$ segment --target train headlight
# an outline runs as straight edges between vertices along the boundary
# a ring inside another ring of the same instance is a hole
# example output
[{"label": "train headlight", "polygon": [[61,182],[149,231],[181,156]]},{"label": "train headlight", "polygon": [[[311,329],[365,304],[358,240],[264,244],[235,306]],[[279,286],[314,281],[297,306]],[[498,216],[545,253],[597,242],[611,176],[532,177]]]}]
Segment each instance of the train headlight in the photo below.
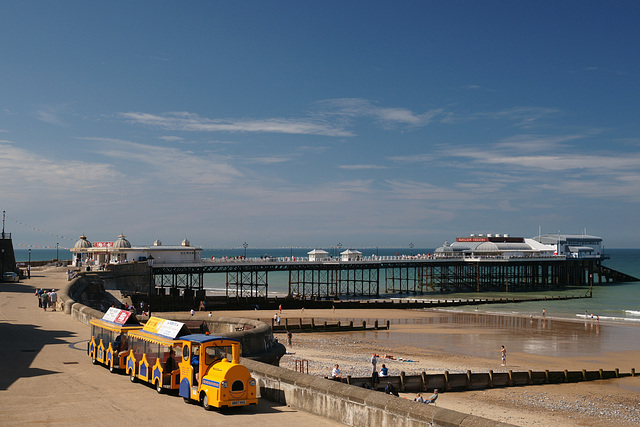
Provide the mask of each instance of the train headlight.
[{"label": "train headlight", "polygon": [[257,384],[256,383],[255,379],[251,378],[253,379],[250,379],[249,384],[252,388],[253,387]]},{"label": "train headlight", "polygon": [[222,388],[227,388],[228,386],[228,382],[226,381],[222,381],[221,384]]}]

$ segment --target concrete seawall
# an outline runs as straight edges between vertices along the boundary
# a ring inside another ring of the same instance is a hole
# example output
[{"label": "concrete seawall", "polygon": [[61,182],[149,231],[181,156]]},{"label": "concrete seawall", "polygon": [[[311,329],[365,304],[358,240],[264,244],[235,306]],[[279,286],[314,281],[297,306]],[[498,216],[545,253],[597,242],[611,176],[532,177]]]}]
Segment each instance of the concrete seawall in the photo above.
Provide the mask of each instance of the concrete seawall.
[{"label": "concrete seawall", "polygon": [[[383,393],[300,373],[244,357],[241,361],[251,372],[258,382],[260,389],[260,397],[351,426],[407,427],[440,426],[446,427],[461,426],[509,426],[503,423],[415,402]],[[207,322],[215,333],[223,334],[225,330],[229,331],[227,335],[241,340],[243,344],[253,348],[261,343],[264,349],[265,327],[271,335],[271,330],[268,324],[248,319],[226,318],[214,318]],[[101,318],[104,313],[77,302],[71,297],[81,294],[86,285],[81,274],[58,291],[59,298],[58,307],[78,321],[87,325],[92,318]]]},{"label": "concrete seawall", "polygon": [[294,371],[249,360],[242,360],[259,383],[261,397],[334,420],[350,426],[405,427],[430,426],[507,426],[507,424],[479,417],[415,402],[411,400],[396,397],[372,390],[356,387],[326,379],[303,374]]}]

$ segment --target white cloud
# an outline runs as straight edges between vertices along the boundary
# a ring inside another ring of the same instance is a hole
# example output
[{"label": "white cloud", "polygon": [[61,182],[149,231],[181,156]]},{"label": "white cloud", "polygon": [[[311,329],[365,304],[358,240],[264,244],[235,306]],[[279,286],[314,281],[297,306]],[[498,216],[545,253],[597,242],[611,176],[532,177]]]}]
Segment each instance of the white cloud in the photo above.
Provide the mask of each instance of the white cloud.
[{"label": "white cloud", "polygon": [[317,104],[320,108],[319,114],[323,116],[332,116],[340,118],[344,120],[352,120],[358,118],[365,117],[372,118],[385,127],[400,125],[408,125],[416,127],[424,127],[437,120],[446,113],[442,108],[431,109],[423,113],[416,113],[408,109],[399,107],[381,107],[368,100],[359,98],[339,98],[320,101]]},{"label": "white cloud", "polygon": [[243,175],[229,163],[227,158],[207,153],[194,153],[170,147],[159,147],[121,140],[101,138],[83,138],[89,140],[101,142],[98,152],[104,156],[125,161],[134,161],[140,165],[150,166],[145,175],[155,177],[156,185],[160,183],[173,186],[188,185],[214,185],[226,184]]},{"label": "white cloud", "polygon": [[219,132],[279,133],[292,134],[337,136],[344,137],[354,135],[340,127],[309,119],[287,119],[275,118],[259,120],[255,119],[208,119],[193,113],[183,112],[171,112],[160,115],[138,112],[120,113],[119,116],[132,122],[150,126],[173,130],[184,131]]},{"label": "white cloud", "polygon": [[548,117],[554,117],[561,114],[561,110],[556,108],[530,107],[519,106],[491,112],[486,112],[476,113],[471,115],[472,118],[487,118],[497,120],[507,120],[512,122],[516,122],[515,126],[526,128],[529,128],[535,125],[540,119]]},{"label": "white cloud", "polygon": [[63,203],[71,198],[75,200],[80,199],[86,194],[95,192],[104,194],[116,190],[116,183],[123,179],[122,175],[106,163],[86,162],[77,160],[51,159],[11,145],[4,144],[0,146],[0,161],[4,165],[0,170],[0,180],[3,184],[5,198],[12,197],[23,201],[30,200],[45,200],[58,199]]},{"label": "white cloud", "polygon": [[400,163],[425,163],[433,161],[437,157],[430,154],[416,154],[414,155],[401,156],[397,156],[389,157],[388,159],[395,162]]},{"label": "white cloud", "polygon": [[36,118],[41,121],[50,124],[57,126],[66,126],[66,122],[61,117],[67,113],[67,107],[63,105],[59,105],[55,106],[44,106],[39,109],[36,113]]},{"label": "white cloud", "polygon": [[261,164],[265,165],[272,164],[276,164],[289,162],[292,160],[292,156],[281,155],[281,156],[274,155],[272,156],[268,156],[254,157],[245,159],[245,163],[252,164]]},{"label": "white cloud", "polygon": [[386,166],[370,164],[355,164],[353,165],[340,165],[339,167],[340,169],[349,170],[357,170],[376,169],[387,169],[387,167]]}]

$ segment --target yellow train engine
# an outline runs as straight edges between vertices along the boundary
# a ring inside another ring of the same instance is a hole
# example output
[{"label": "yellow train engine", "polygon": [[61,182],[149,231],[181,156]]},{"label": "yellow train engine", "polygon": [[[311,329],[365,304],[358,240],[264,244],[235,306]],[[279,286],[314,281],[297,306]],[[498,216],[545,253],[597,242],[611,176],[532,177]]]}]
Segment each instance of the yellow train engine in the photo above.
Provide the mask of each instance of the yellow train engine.
[{"label": "yellow train engine", "polygon": [[246,367],[240,364],[240,342],[236,340],[218,336],[212,336],[204,334],[194,334],[180,337],[183,342],[181,363],[179,363],[180,371],[180,381],[179,394],[187,402],[195,401],[201,403],[205,409],[232,407],[254,405],[258,403],[256,388],[256,382]]}]

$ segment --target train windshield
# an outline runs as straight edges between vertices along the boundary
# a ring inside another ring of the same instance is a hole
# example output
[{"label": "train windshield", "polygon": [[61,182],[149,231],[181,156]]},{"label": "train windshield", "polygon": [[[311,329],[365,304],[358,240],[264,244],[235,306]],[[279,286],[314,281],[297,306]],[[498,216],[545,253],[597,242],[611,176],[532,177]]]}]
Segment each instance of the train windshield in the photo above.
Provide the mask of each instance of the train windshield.
[{"label": "train windshield", "polygon": [[109,343],[114,342],[114,332],[109,330],[108,330],[92,325],[91,330],[92,328],[92,335],[95,339],[95,343],[99,345],[101,339],[105,348],[108,347]]},{"label": "train windshield", "polygon": [[205,349],[205,363],[208,365],[219,362],[224,358],[231,362],[233,353],[232,346],[210,346]]}]

